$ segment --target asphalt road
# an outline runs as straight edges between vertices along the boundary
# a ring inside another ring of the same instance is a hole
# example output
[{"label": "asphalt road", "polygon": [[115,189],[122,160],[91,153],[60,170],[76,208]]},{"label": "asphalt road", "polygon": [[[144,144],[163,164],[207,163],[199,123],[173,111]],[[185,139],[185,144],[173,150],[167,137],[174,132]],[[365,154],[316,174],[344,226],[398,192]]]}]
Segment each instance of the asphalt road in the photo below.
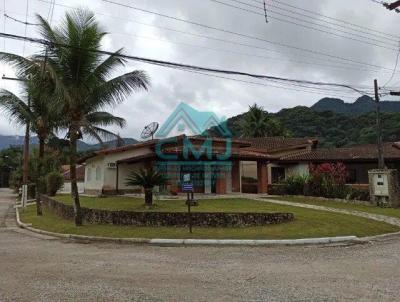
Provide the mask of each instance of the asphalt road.
[{"label": "asphalt road", "polygon": [[370,244],[349,246],[299,247],[160,247],[125,245],[72,243],[35,236],[10,228],[5,228],[4,219],[10,204],[11,195],[5,190],[0,191],[0,301],[205,301],[398,301],[400,289],[400,237]]}]

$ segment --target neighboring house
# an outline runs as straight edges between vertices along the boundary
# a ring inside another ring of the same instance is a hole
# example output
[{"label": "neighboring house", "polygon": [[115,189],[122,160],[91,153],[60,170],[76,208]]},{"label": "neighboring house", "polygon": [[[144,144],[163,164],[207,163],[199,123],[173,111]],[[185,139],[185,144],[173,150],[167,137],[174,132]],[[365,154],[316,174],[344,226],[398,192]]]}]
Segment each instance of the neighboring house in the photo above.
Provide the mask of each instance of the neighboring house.
[{"label": "neighboring house", "polygon": [[[64,184],[60,191],[60,193],[65,194],[71,193],[71,185],[70,166],[68,165],[64,165],[61,167],[61,171],[63,175],[64,179]],[[77,176],[78,193],[84,193],[85,189],[84,190],[85,180],[85,166],[81,165],[78,165],[76,170]]]},{"label": "neighboring house", "polygon": [[[255,193],[266,193],[271,176],[275,175],[275,163],[284,155],[312,150],[318,144],[316,139],[296,139],[276,137],[271,138],[247,139],[231,139],[232,146],[229,158],[224,161],[215,162],[215,158],[225,152],[227,139],[219,138],[213,138],[212,160],[202,157],[194,163],[199,163],[194,186],[197,193],[211,193],[222,194],[234,192]],[[85,194],[108,194],[140,192],[140,188],[129,187],[125,183],[130,171],[153,166],[159,168],[172,163],[167,159],[160,159],[156,151],[157,146],[162,140],[155,139],[147,141],[112,149],[96,151],[91,157],[82,159],[81,163],[85,162]],[[183,142],[188,138],[195,148],[199,149],[207,138],[200,136],[194,136],[190,137],[182,135],[172,138],[176,142],[163,145],[163,153],[181,160],[183,156],[185,149]],[[173,173],[168,172],[169,184],[163,189],[172,192],[180,192],[180,186],[183,175],[193,166],[193,162],[177,161],[168,166],[173,169]],[[227,163],[225,167],[220,163]],[[284,168],[277,166],[280,170]]]},{"label": "neighboring house", "polygon": [[[282,156],[277,163],[284,173],[283,177],[286,177],[290,175],[308,174],[310,164],[333,163],[339,162],[344,163],[348,172],[347,184],[368,185],[368,170],[377,168],[378,156],[377,148],[376,144],[367,144],[352,147],[329,149],[317,149],[304,152],[299,152],[296,154],[289,154]],[[388,142],[383,144],[383,152],[386,166],[395,169],[400,169],[400,143],[392,143]]]}]

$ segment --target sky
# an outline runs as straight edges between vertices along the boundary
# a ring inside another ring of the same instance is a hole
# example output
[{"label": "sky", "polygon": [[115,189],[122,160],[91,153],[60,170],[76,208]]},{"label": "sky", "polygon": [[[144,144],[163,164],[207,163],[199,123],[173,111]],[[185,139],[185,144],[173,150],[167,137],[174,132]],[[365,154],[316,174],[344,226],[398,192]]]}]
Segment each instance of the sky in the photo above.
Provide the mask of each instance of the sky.
[{"label": "sky", "polygon": [[[56,0],[52,15],[51,0],[0,0],[0,31],[13,34],[40,37],[36,25],[26,26],[3,16],[4,12],[14,18],[32,23],[37,22],[35,15],[39,14],[51,21],[52,26],[59,25],[66,12],[81,7],[89,9],[95,13],[100,25],[107,33],[102,43],[102,50],[113,51],[123,48],[125,54],[207,67],[311,81],[350,84],[371,94],[375,77],[383,85],[392,77],[400,43],[400,14],[388,10],[371,0],[266,0],[268,24],[265,20],[262,0],[108,0]],[[108,111],[127,120],[127,126],[123,129],[111,128],[123,137],[139,138],[141,132],[146,124],[156,121],[162,124],[180,102],[184,102],[201,111],[214,111],[218,116],[230,117],[247,111],[249,105],[256,103],[269,112],[274,112],[299,105],[310,106],[323,97],[337,97],[353,103],[361,94],[344,88],[324,87],[318,90],[250,78],[227,75],[212,76],[129,61],[124,68],[115,71],[115,76],[137,69],[146,71],[151,80],[151,85],[147,91],[136,92],[115,108],[104,108]],[[26,56],[32,55],[40,51],[40,46],[26,42],[0,38],[0,50]],[[4,114],[0,112],[0,135],[23,135],[24,129],[12,123]],[[0,80],[0,87],[21,94],[17,81]],[[400,61],[399,66],[388,86],[400,86]],[[13,76],[13,69],[0,63],[0,72],[7,76]],[[188,21],[192,24],[142,11],[144,10]],[[234,8],[230,4],[243,9]],[[216,30],[207,27],[222,29]]]}]

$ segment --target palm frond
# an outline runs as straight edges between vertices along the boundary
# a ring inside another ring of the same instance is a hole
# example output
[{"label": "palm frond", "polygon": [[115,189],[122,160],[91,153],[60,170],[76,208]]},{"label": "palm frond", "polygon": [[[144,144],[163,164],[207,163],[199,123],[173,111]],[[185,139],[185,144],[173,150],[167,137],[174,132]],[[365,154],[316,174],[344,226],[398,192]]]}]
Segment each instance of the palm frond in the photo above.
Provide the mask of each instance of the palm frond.
[{"label": "palm frond", "polygon": [[13,120],[17,123],[23,125],[28,123],[35,119],[27,104],[13,93],[7,90],[1,89],[0,92],[0,106],[3,111]]},{"label": "palm frond", "polygon": [[83,126],[82,129],[83,134],[93,137],[101,143],[105,141],[109,141],[111,140],[120,138],[119,135],[112,132],[103,128],[90,125],[86,125],[88,126]]},{"label": "palm frond", "polygon": [[86,117],[87,122],[92,125],[99,126],[103,127],[106,126],[116,125],[122,128],[126,125],[126,120],[120,117],[115,116],[108,112],[91,112],[93,113],[89,113]]},{"label": "palm frond", "polygon": [[137,71],[130,72],[112,79],[102,84],[94,90],[90,98],[90,102],[93,104],[96,104],[101,107],[106,106],[114,106],[124,101],[126,97],[130,95],[133,92],[142,89],[147,90],[150,83],[149,79],[147,75],[144,71],[136,70]]}]

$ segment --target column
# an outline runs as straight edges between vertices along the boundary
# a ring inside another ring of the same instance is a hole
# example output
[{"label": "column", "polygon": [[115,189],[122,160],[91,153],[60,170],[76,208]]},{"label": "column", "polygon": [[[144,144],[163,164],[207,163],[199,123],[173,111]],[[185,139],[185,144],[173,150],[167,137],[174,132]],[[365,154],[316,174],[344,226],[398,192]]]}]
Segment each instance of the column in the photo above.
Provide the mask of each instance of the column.
[{"label": "column", "polygon": [[257,171],[258,189],[258,193],[267,193],[268,191],[268,178],[267,163],[262,161],[258,161],[257,164]]}]

